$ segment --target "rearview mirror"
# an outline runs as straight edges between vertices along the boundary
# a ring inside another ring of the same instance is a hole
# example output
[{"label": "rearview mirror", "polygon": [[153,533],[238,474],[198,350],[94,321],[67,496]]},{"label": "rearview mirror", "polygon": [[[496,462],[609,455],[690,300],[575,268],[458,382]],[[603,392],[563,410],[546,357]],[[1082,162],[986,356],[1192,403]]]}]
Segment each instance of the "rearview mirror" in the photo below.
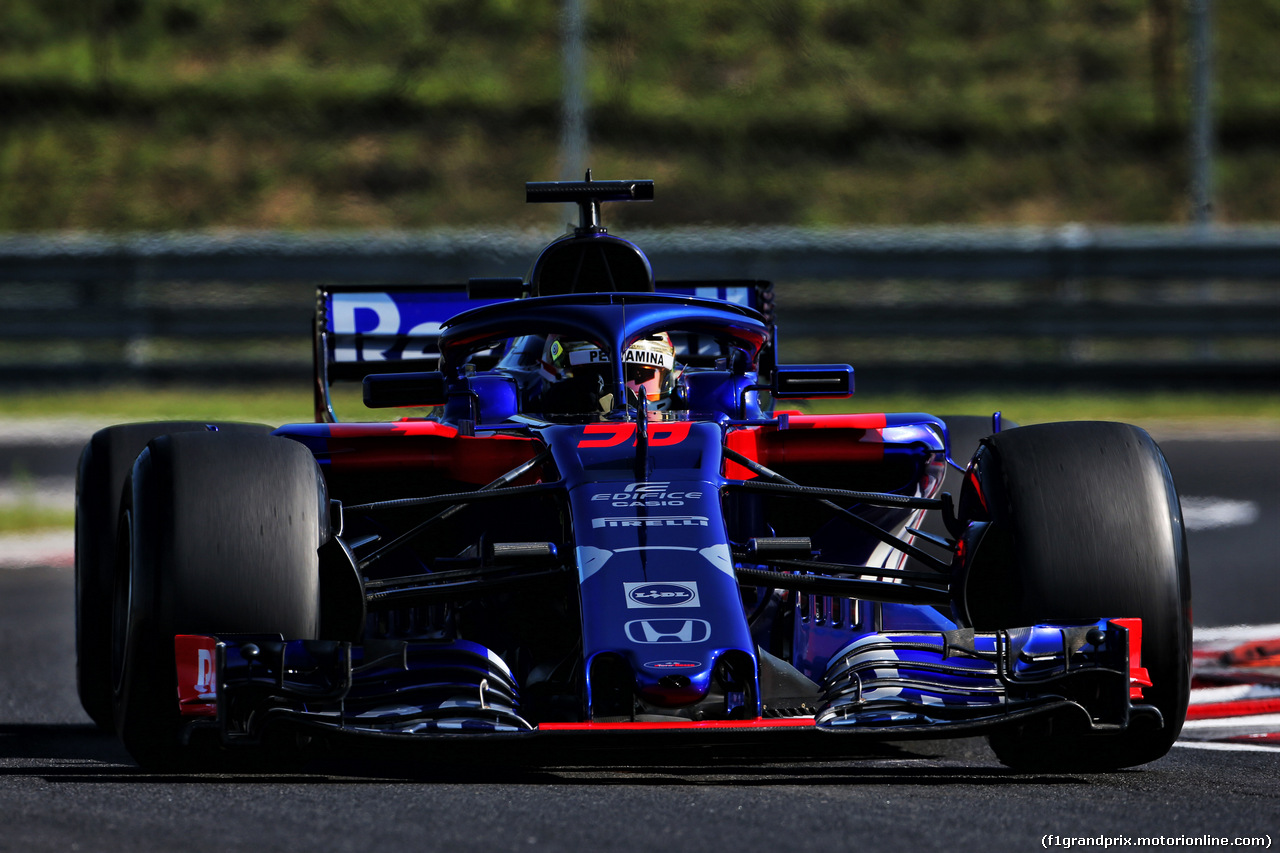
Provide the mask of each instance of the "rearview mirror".
[{"label": "rearview mirror", "polygon": [[854,369],[848,365],[829,364],[825,365],[778,365],[774,371],[771,392],[775,399],[846,398],[854,394]]}]

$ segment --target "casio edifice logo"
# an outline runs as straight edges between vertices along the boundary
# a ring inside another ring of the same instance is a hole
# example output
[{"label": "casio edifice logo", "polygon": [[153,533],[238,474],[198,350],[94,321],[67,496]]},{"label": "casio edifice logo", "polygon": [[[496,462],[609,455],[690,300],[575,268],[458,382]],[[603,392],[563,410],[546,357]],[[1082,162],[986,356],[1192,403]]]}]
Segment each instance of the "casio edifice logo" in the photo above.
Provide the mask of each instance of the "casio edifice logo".
[{"label": "casio edifice logo", "polygon": [[702,496],[702,491],[688,491],[678,488],[672,491],[670,482],[629,483],[620,492],[600,493],[592,496],[591,501],[609,501],[611,506],[621,508],[642,507],[683,506],[687,500],[699,500]]},{"label": "casio edifice logo", "polygon": [[700,606],[696,582],[668,582],[624,583],[627,608],[661,608],[696,607]]}]

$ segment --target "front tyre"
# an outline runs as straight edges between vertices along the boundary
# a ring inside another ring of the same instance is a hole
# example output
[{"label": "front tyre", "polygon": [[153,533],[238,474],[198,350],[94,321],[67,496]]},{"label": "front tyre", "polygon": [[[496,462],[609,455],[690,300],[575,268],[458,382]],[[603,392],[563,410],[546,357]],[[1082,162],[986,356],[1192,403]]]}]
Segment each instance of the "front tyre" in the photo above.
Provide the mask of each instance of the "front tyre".
[{"label": "front tyre", "polygon": [[1022,727],[993,734],[989,742],[1001,762],[1017,769],[1104,770],[1145,764],[1166,754],[1181,730],[1189,699],[1191,648],[1189,564],[1179,503],[1170,472],[1160,449],[1144,430],[1125,424],[1102,422],[1068,422],[1018,428],[987,438],[975,461],[992,524],[978,551],[973,571],[998,579],[1002,594],[988,604],[987,620],[1004,627],[1108,617],[1139,617],[1142,621],[1142,662],[1153,680],[1140,701],[1158,708],[1165,724],[1157,729],[1131,727],[1116,733],[1055,733]]},{"label": "front tyre", "polygon": [[317,549],[327,535],[327,500],[319,469],[308,449],[290,440],[266,435],[191,432],[161,436],[151,441],[135,463],[123,499],[121,537],[125,557],[116,578],[113,639],[114,713],[117,731],[128,751],[141,766],[154,770],[196,769],[209,766],[215,747],[210,744],[183,744],[184,722],[178,711],[173,637],[177,634],[255,633],[279,634],[288,639],[315,639],[319,628],[319,579]]},{"label": "front tyre", "polygon": [[75,611],[76,615],[77,687],[82,706],[95,723],[104,730],[114,730],[112,715],[113,702],[110,655],[112,620],[111,590],[117,552],[116,535],[122,490],[135,459],[153,437],[176,432],[250,432],[263,435],[271,433],[271,427],[254,424],[179,421],[136,423],[107,427],[95,433],[83,449],[77,469],[75,539]]}]

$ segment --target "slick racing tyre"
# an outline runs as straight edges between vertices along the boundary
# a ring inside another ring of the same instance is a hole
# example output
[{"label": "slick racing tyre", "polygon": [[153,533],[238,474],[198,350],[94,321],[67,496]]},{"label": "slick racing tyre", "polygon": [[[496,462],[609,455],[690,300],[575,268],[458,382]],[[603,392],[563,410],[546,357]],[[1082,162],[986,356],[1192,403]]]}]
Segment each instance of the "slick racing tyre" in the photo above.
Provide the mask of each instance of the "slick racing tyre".
[{"label": "slick racing tyre", "polygon": [[217,738],[185,740],[177,702],[174,644],[175,634],[257,633],[278,634],[288,639],[315,639],[320,625],[318,548],[328,534],[327,497],[318,467],[307,448],[288,439],[245,433],[182,432],[154,438],[136,461],[124,493],[120,534],[122,555],[114,589],[112,668],[115,679],[115,726],[125,746],[139,764],[151,770],[206,769],[216,765]]},{"label": "slick racing tyre", "polygon": [[154,422],[111,426],[96,432],[83,449],[77,470],[75,548],[76,675],[80,702],[90,717],[101,729],[113,731],[111,667],[111,588],[116,549],[116,538],[121,492],[136,457],[153,437],[175,432],[204,431],[270,433],[270,426],[234,423],[212,424],[200,422]]},{"label": "slick racing tyre", "polygon": [[1107,617],[1139,617],[1142,621],[1141,661],[1153,683],[1135,703],[1155,705],[1163,718],[1163,727],[1133,725],[1116,733],[1047,732],[1032,725],[993,733],[989,742],[1001,762],[1016,769],[1105,770],[1145,764],[1166,754],[1181,730],[1189,699],[1191,650],[1189,567],[1179,502],[1167,464],[1157,445],[1145,431],[1123,423],[1073,422],[1022,427],[988,438],[976,461],[991,516],[991,527],[979,550],[1004,561],[1006,594],[993,612],[994,620],[1006,627]]}]

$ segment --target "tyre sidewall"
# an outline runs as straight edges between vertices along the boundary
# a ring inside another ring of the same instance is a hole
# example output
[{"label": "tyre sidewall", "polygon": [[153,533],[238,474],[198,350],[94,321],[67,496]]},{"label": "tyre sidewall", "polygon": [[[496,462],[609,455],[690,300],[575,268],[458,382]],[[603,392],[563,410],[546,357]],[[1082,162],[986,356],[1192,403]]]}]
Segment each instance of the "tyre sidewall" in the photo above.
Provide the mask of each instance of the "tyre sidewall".
[{"label": "tyre sidewall", "polygon": [[112,589],[117,553],[116,540],[123,488],[136,457],[154,437],[175,432],[206,431],[270,433],[271,427],[256,424],[191,422],[183,421],[116,425],[97,431],[83,449],[76,469],[75,562],[76,667],[77,689],[83,708],[100,728],[112,729],[113,686],[111,672]]},{"label": "tyre sidewall", "polygon": [[178,769],[208,762],[208,754],[181,744],[184,724],[178,710],[173,637],[177,634],[255,633],[280,635],[288,639],[314,639],[318,634],[319,610],[318,548],[324,531],[320,514],[327,500],[317,466],[307,449],[284,438],[185,433],[154,438],[136,461],[130,477],[123,514],[128,523],[128,562],[118,576],[116,599],[118,658],[112,667],[116,673],[115,712],[117,731],[135,760],[151,769]]}]

